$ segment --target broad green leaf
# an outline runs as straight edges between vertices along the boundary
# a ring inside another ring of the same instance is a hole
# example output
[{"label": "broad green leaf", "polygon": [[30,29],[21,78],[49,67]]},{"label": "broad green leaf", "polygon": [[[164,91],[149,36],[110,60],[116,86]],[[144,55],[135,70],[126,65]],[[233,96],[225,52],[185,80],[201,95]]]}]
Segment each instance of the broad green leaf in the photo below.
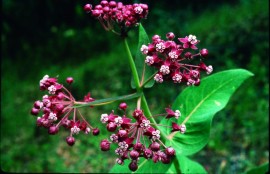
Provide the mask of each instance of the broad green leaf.
[{"label": "broad green leaf", "polygon": [[254,168],[247,171],[246,174],[264,174],[268,172],[269,170],[269,162],[265,163],[259,166]]},{"label": "broad green leaf", "polygon": [[197,162],[194,161],[184,156],[178,156],[174,159],[173,163],[168,170],[167,173],[177,173],[192,174],[196,173],[197,174],[203,174],[207,173],[207,172],[203,166]]},{"label": "broad green leaf", "polygon": [[167,173],[168,170],[172,164],[173,163],[168,164],[164,164],[160,162],[154,163],[151,159],[147,160],[143,158],[139,161],[138,165],[138,169],[134,172],[130,171],[128,167],[130,160],[125,160],[125,161],[124,165],[120,165],[116,164],[111,170],[110,173]]},{"label": "broad green leaf", "polygon": [[[154,73],[155,72],[153,68],[147,67],[146,63],[145,62],[145,55],[142,54],[140,50],[140,49],[143,44],[148,45],[149,41],[149,39],[147,33],[141,23],[139,26],[139,37],[138,46],[136,54],[135,63],[137,70],[139,76],[140,82],[144,82],[140,84],[144,84],[150,77],[152,79],[143,87],[148,88],[149,88],[153,86],[154,85],[154,81],[151,77]],[[133,77],[131,82],[132,88],[135,88],[134,81]]]},{"label": "broad green leaf", "polygon": [[[175,148],[176,148],[177,155],[190,155],[195,153],[202,149],[207,143],[209,138],[211,124],[213,118],[216,113],[225,107],[229,100],[232,95],[241,84],[248,78],[254,74],[246,70],[240,69],[235,69],[233,70],[229,70],[217,73],[207,77],[202,80],[200,86],[197,87],[193,86],[187,88],[178,96],[173,104],[172,109],[175,110],[177,109],[181,111],[182,115],[178,120],[172,119],[163,119],[160,124],[171,125],[171,121],[175,121],[179,124],[183,123],[184,119],[186,121],[185,125],[186,125],[187,130],[183,135],[179,132],[174,132],[175,134],[169,135],[167,141],[166,139],[166,144]],[[171,128],[165,127],[161,127],[161,131],[163,131],[166,135],[170,134]]]}]

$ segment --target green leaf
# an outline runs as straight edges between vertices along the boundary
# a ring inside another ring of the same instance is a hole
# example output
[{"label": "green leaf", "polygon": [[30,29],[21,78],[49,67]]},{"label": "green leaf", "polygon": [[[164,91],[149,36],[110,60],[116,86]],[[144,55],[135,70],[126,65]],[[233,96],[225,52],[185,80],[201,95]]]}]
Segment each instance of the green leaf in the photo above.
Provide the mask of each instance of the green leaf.
[{"label": "green leaf", "polygon": [[172,163],[168,164],[164,164],[160,162],[156,163],[154,163],[151,159],[147,160],[143,158],[142,158],[138,164],[138,169],[134,172],[130,171],[128,167],[130,160],[125,160],[125,161],[124,165],[120,165],[116,164],[111,170],[110,173],[167,173],[168,169],[171,167]]},{"label": "green leaf", "polygon": [[247,171],[246,174],[264,174],[268,172],[269,170],[269,162],[265,163],[259,166],[254,168]]},{"label": "green leaf", "polygon": [[173,163],[168,170],[167,173],[179,173],[192,174],[196,173],[197,174],[203,174],[207,173],[207,172],[203,166],[197,162],[194,161],[184,156],[178,156],[174,159]]},{"label": "green leaf", "polygon": [[177,109],[181,111],[182,116],[176,121],[175,119],[163,119],[160,124],[171,125],[171,121],[175,121],[179,124],[185,122],[187,130],[184,134],[177,132],[170,134],[171,128],[165,127],[161,127],[161,131],[163,131],[166,135],[171,134],[167,137],[166,144],[172,146],[176,149],[177,155],[190,155],[195,153],[202,149],[207,143],[209,138],[211,124],[213,118],[216,113],[224,108],[232,95],[241,84],[248,78],[254,74],[246,70],[240,69],[235,69],[233,70],[229,70],[217,73],[205,78],[201,81],[201,85],[197,87],[193,86],[187,88],[178,96],[173,104],[172,109],[175,110]]},{"label": "green leaf", "polygon": [[[149,43],[149,39],[147,33],[141,23],[139,26],[139,35],[138,48],[136,54],[135,63],[139,77],[141,84],[143,84],[148,80],[149,80],[145,86],[143,87],[148,88],[149,88],[153,86],[154,85],[154,81],[152,77],[152,76],[155,72],[153,68],[148,68],[145,62],[145,55],[142,54],[140,50],[140,49],[143,44],[147,45]],[[134,81],[133,77],[131,82],[132,88],[135,88]],[[148,79],[152,78],[151,79],[151,80]]]}]

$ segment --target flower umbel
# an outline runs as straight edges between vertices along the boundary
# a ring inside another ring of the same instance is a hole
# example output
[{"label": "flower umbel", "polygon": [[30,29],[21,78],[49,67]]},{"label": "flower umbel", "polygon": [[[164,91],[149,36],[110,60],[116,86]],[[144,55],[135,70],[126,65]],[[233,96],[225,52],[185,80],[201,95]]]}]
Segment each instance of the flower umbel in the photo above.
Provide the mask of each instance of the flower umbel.
[{"label": "flower umbel", "polygon": [[109,1],[103,0],[97,5],[96,5],[93,9],[91,4],[87,4],[84,6],[84,10],[88,13],[89,13],[94,17],[99,20],[100,24],[101,23],[105,30],[110,31],[114,31],[116,34],[117,32],[113,30],[115,30],[115,26],[117,26],[117,29],[120,30],[118,34],[122,36],[126,36],[128,31],[132,28],[132,27],[137,26],[141,19],[143,19],[147,17],[148,13],[148,5],[144,4],[139,4],[137,3],[125,5],[121,2]]},{"label": "flower umbel", "polygon": [[[69,90],[59,83],[57,78],[51,78],[46,74],[40,81],[40,90],[45,91],[47,90],[49,95],[44,95],[42,99],[35,102],[31,111],[31,114],[37,116],[42,111],[42,116],[37,118],[37,125],[48,129],[48,133],[53,135],[58,133],[60,125],[64,127],[70,131],[70,135],[66,139],[67,144],[71,146],[75,144],[75,138],[72,136],[81,133],[79,132],[83,132],[88,135],[90,131],[95,129],[95,133],[93,132],[94,135],[97,135],[97,128],[93,128],[89,123],[84,117],[78,109],[72,107],[77,103],[83,103],[81,104],[88,103],[94,101],[94,99],[90,97],[90,93],[84,97],[84,102],[77,102]],[[67,77],[66,82],[70,85],[73,81],[73,77]]]},{"label": "flower umbel", "polygon": [[[205,71],[207,75],[213,71],[213,67],[211,65],[207,66],[203,63],[203,58],[206,58],[208,55],[208,50],[204,48],[198,53],[192,53],[190,52],[199,49],[195,46],[200,42],[195,35],[190,35],[183,38],[177,38],[181,43],[177,43],[173,40],[175,37],[174,33],[170,32],[166,34],[167,41],[164,40],[163,41],[159,35],[154,35],[152,38],[152,42],[147,45],[142,45],[141,50],[142,54],[146,55],[145,63],[149,66],[157,68],[158,70],[157,74],[155,74],[154,79],[157,83],[161,83],[164,81],[172,81],[175,83],[186,83],[186,85],[193,85],[198,86],[200,83],[200,72]],[[188,64],[188,62],[199,56],[201,57],[197,65]]]},{"label": "flower umbel", "polygon": [[[107,139],[102,140],[100,146],[101,150],[106,151],[110,149],[110,144],[113,143],[117,144],[119,146],[115,149],[115,153],[119,156],[116,160],[116,163],[123,165],[126,159],[130,159],[129,169],[133,171],[137,171],[138,165],[139,157],[142,157],[146,159],[152,159],[154,163],[160,161],[165,164],[170,163],[171,159],[175,154],[174,148],[165,146],[163,142],[160,139],[160,131],[154,128],[152,123],[147,119],[142,110],[138,109],[135,109],[132,115],[133,119],[127,117],[125,112],[123,116],[116,115],[113,110],[110,114],[101,114],[101,122],[107,124],[107,130],[114,133]],[[168,118],[175,117],[179,117],[180,113],[178,110],[174,112],[168,108],[167,109]],[[123,103],[120,104],[123,105]]]}]

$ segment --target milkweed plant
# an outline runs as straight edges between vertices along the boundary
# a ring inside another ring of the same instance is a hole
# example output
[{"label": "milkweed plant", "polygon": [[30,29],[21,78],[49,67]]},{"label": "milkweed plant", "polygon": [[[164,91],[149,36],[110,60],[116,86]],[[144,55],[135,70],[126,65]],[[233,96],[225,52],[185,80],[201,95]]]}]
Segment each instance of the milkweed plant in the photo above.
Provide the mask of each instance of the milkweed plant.
[{"label": "milkweed plant", "polygon": [[[98,5],[86,4],[83,8],[86,13],[99,21],[103,28],[121,38],[127,54],[123,59],[129,66],[132,73],[131,88],[135,89],[133,93],[120,96],[112,96],[111,98],[99,99],[92,98],[90,93],[86,94],[81,100],[76,100],[67,86],[73,83],[73,77],[67,77],[65,83],[59,82],[57,77],[46,75],[39,81],[39,88],[46,93],[41,99],[34,102],[31,114],[37,116],[36,125],[48,129],[49,134],[56,135],[62,126],[66,132],[66,143],[70,146],[76,145],[76,134],[93,134],[88,136],[95,136],[100,143],[100,151],[115,151],[115,165],[110,171],[120,173],[135,172],[183,173],[207,173],[203,166],[196,162],[191,160],[188,156],[200,151],[208,142],[212,119],[216,113],[225,107],[232,95],[243,82],[253,74],[243,69],[236,69],[213,73],[214,69],[208,57],[208,49],[203,47],[203,37],[200,41],[194,33],[184,36],[179,36],[168,29],[168,33],[157,34],[149,37],[140,22],[146,19],[150,10],[147,4],[137,3],[126,5],[120,2],[102,0]],[[155,90],[155,86],[164,84],[169,82],[172,88],[182,85],[187,86],[176,98],[171,106],[164,106],[164,112],[156,115],[152,115],[145,96],[145,88]],[[79,110],[83,107],[91,107],[109,104],[113,102],[119,102],[119,108],[113,108],[109,111],[105,111],[98,116],[110,134],[107,138],[102,140],[98,138],[100,131],[98,127],[90,122]],[[128,33],[133,28],[138,29],[138,48],[133,58],[128,43]],[[136,108],[130,108],[125,102],[132,99],[136,102]],[[121,110],[121,114],[114,112],[115,109]],[[157,123],[157,116],[163,118]]]}]

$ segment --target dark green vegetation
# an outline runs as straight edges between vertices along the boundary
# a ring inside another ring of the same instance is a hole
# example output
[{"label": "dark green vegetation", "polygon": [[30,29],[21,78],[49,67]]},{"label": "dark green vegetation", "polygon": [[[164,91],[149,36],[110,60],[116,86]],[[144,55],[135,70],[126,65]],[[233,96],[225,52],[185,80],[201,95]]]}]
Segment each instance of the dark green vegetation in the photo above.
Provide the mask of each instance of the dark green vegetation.
[{"label": "dark green vegetation", "polygon": [[[116,157],[113,152],[100,152],[98,140],[105,138],[109,135],[99,121],[100,114],[109,112],[113,109],[117,110],[117,103],[101,107],[87,108],[82,109],[86,117],[95,125],[101,128],[101,134],[98,138],[91,135],[78,135],[76,145],[71,148],[64,142],[68,132],[62,129],[58,135],[54,136],[47,135],[47,130],[36,128],[34,117],[30,115],[30,110],[34,101],[41,98],[43,94],[38,89],[39,80],[46,74],[53,76],[59,75],[60,82],[64,82],[66,76],[73,76],[75,81],[72,91],[77,99],[81,99],[89,90],[93,97],[98,99],[131,93],[130,84],[130,70],[126,68],[128,64],[122,40],[113,34],[105,32],[99,23],[83,12],[82,7],[88,1],[39,1],[27,0],[23,1],[3,1],[3,16],[1,41],[2,45],[1,88],[1,169],[10,172],[108,172],[113,165]],[[147,20],[143,20],[144,27],[149,35],[160,34],[164,39],[166,32],[173,31],[179,38],[194,33],[201,41],[199,48],[208,48],[210,55],[205,62],[214,66],[214,72],[236,68],[243,68],[253,72],[254,76],[245,82],[233,96],[225,109],[218,113],[213,120],[209,144],[202,150],[190,158],[204,165],[208,173],[240,173],[267,162],[269,157],[269,134],[268,130],[269,120],[268,114],[269,106],[269,52],[269,4],[268,0],[216,1],[211,0],[203,1],[163,1],[159,0],[149,5],[150,13]],[[151,110],[154,114],[164,112],[163,108],[171,105],[178,94],[185,87],[169,84],[156,84],[154,88],[149,89],[146,93]],[[137,48],[137,29],[133,29],[129,35],[129,42],[134,55]],[[134,108],[135,101],[128,101],[130,111]]]}]

